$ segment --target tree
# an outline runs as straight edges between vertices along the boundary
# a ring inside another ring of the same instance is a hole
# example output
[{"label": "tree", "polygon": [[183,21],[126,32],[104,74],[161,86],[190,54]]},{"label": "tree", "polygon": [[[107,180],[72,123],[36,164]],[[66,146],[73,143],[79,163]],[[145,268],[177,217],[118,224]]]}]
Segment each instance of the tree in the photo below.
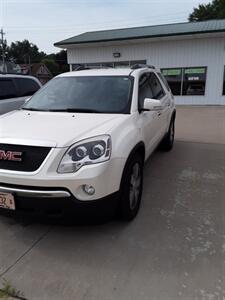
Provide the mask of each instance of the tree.
[{"label": "tree", "polygon": [[33,63],[37,62],[41,62],[41,61],[46,55],[43,51],[39,52],[39,50],[37,46],[31,43],[27,40],[23,40],[22,42],[18,41],[16,42],[12,42],[10,46],[8,47],[7,48],[8,55],[7,55],[10,59],[14,60],[15,63],[20,64],[26,63],[27,65],[29,62]]},{"label": "tree", "polygon": [[[12,42],[10,46],[7,46],[5,41],[4,47],[5,57],[7,62],[18,64],[30,64],[43,62],[54,76],[60,73],[69,71],[69,67],[67,63],[67,52],[64,50],[62,50],[57,53],[53,53],[48,55],[42,51],[39,51],[39,48],[34,44],[25,39],[26,40],[20,41]],[[2,50],[2,46],[0,43],[0,62],[1,60]]]},{"label": "tree", "polygon": [[46,58],[42,60],[42,63],[44,63],[52,74],[54,76],[58,75],[60,72],[59,65],[54,61],[55,60],[50,58]]},{"label": "tree", "polygon": [[195,7],[193,11],[189,16],[189,21],[193,22],[200,21],[216,19],[225,19],[225,0],[214,0],[210,3],[206,4],[200,4],[196,9]]},{"label": "tree", "polygon": [[67,52],[64,50],[62,50],[57,53],[53,53],[46,56],[47,59],[49,59],[53,60],[58,64],[59,68],[58,72],[61,73],[70,71],[69,70],[69,66],[67,62]]}]

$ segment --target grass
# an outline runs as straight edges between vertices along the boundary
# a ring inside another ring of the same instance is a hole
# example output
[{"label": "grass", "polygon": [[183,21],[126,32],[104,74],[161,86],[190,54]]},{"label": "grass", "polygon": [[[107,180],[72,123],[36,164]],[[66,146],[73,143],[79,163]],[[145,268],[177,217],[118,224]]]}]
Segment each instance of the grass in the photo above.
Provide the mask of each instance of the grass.
[{"label": "grass", "polygon": [[6,299],[4,300],[10,299],[27,300],[24,296],[20,291],[15,289],[6,279],[3,279],[2,282],[2,287],[0,289],[0,299]]}]

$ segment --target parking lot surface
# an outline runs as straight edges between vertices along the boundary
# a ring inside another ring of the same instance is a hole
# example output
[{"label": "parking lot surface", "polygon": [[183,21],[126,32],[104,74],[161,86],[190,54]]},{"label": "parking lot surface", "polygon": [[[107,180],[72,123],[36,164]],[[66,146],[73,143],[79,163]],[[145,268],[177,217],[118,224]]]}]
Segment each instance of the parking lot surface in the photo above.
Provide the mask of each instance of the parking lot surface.
[{"label": "parking lot surface", "polygon": [[218,300],[225,299],[225,135],[225,108],[221,107],[200,108],[196,107],[178,107],[177,112],[177,131],[174,149],[168,153],[156,151],[146,164],[142,207],[138,216],[132,223],[122,223],[116,220],[98,226],[68,226],[28,223],[0,216],[0,273],[13,287],[22,292],[27,299],[82,300],[162,300],[191,299]]}]

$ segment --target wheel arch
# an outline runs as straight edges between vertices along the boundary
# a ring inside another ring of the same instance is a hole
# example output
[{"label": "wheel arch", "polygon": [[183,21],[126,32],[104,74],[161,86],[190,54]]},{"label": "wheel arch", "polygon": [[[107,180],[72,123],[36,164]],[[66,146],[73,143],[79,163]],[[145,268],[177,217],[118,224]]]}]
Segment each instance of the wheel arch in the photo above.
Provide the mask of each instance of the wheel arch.
[{"label": "wheel arch", "polygon": [[145,160],[145,145],[143,141],[142,141],[140,142],[134,146],[132,150],[130,152],[127,159],[125,164],[124,167],[122,174],[120,188],[121,186],[124,178],[124,174],[126,170],[126,168],[129,162],[135,154],[139,154],[142,158],[143,160],[143,164]]},{"label": "wheel arch", "polygon": [[170,126],[172,121],[175,121],[176,117],[176,109],[174,109],[170,115],[170,117],[168,117],[168,121],[166,122],[168,122],[165,135],[168,133]]},{"label": "wheel arch", "polygon": [[129,160],[133,155],[138,154],[142,157],[144,163],[145,159],[145,145],[143,141],[142,141],[137,144],[136,145],[131,151],[128,157],[127,161],[129,161]]},{"label": "wheel arch", "polygon": [[174,109],[174,111],[172,113],[171,120],[175,121],[176,117],[176,109]]}]

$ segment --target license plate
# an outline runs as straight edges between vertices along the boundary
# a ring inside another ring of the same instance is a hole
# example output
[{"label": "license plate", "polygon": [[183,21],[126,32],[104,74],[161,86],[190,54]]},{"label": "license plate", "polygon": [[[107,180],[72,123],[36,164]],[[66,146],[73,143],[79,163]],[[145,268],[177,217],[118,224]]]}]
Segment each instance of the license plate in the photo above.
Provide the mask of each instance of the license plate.
[{"label": "license plate", "polygon": [[12,210],[15,210],[16,209],[15,204],[15,200],[13,194],[7,193],[1,193],[0,191],[0,208]]}]

